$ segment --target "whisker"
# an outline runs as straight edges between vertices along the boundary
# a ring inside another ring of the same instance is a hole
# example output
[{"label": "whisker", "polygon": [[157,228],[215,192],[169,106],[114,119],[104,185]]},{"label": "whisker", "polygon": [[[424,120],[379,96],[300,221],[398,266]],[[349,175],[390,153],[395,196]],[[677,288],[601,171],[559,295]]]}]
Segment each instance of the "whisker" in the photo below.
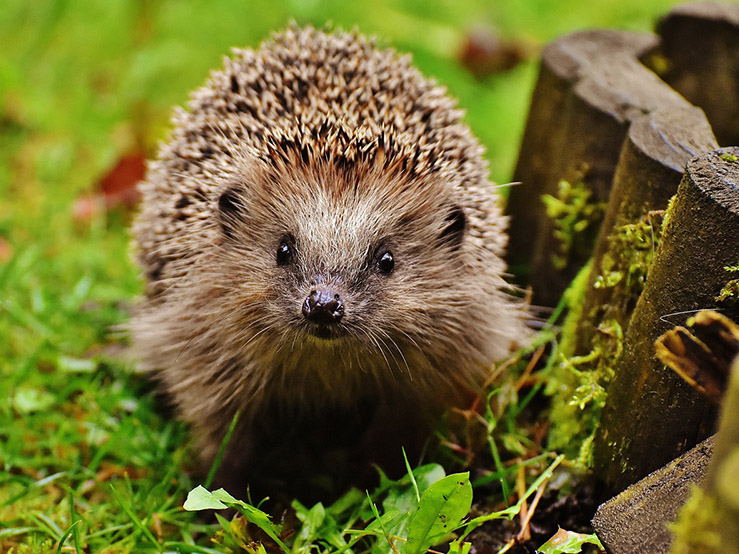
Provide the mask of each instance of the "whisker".
[{"label": "whisker", "polygon": [[378,351],[382,356],[387,366],[388,371],[392,373],[392,369],[390,365],[389,361],[381,345],[381,339],[373,334],[367,332],[367,336],[370,340],[377,348]]},{"label": "whisker", "polygon": [[395,340],[385,332],[383,332],[383,333],[387,338],[395,347],[403,360],[404,364],[409,375],[409,376],[413,377],[410,374],[410,368],[405,356],[402,351],[402,350]]}]

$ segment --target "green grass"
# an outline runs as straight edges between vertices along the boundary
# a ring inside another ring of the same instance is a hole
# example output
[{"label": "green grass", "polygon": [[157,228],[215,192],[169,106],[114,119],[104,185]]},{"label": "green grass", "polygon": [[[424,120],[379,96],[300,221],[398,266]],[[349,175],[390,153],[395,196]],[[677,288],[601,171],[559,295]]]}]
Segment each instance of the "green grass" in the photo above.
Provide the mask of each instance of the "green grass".
[{"label": "green grass", "polygon": [[[128,255],[127,214],[100,214],[85,223],[73,219],[73,205],[125,153],[139,148],[151,155],[166,136],[171,105],[182,102],[232,46],[254,45],[290,20],[359,29],[402,51],[412,51],[416,65],[448,86],[467,111],[469,123],[486,144],[494,178],[502,183],[509,180],[536,72],[535,63],[526,63],[508,73],[479,82],[458,65],[455,57],[467,29],[475,25],[496,26],[502,35],[539,45],[573,29],[594,26],[645,29],[674,1],[625,0],[602,2],[596,10],[574,0],[488,1],[378,0],[370,4],[328,1],[62,0],[32,2],[8,0],[0,11],[0,360],[0,552],[135,552],[186,549],[185,543],[226,551],[209,540],[220,528],[182,510],[186,494],[201,482],[190,476],[187,429],[162,413],[162,402],[126,355],[127,337],[118,327],[125,323],[142,285]],[[513,489],[516,475],[505,462],[530,446],[516,428],[516,390],[502,386],[508,415],[497,425],[488,419],[489,443],[501,465],[493,470],[493,481],[503,477],[503,488]],[[540,473],[551,457],[536,465]]]}]

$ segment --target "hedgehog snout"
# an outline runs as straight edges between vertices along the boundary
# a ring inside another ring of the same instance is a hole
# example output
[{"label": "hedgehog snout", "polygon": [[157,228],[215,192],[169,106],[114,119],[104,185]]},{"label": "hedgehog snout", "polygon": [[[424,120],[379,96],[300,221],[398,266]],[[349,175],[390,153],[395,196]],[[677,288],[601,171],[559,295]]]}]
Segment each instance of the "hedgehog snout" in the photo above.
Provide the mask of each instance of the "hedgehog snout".
[{"label": "hedgehog snout", "polygon": [[309,294],[305,299],[302,306],[302,313],[306,320],[319,325],[329,325],[339,323],[344,314],[344,304],[339,294],[331,289],[323,287],[316,287],[311,290]]}]

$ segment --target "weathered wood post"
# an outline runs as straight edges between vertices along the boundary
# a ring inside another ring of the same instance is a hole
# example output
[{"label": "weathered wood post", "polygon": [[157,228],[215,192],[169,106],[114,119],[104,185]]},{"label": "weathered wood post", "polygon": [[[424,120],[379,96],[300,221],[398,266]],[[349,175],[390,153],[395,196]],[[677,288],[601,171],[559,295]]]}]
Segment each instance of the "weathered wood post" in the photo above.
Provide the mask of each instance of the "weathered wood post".
[{"label": "weathered wood post", "polygon": [[732,294],[722,299],[722,291],[737,276],[726,270],[739,262],[739,148],[728,148],[711,152],[690,161],[672,205],[667,213],[661,242],[643,292],[637,303],[625,339],[624,353],[616,367],[615,378],[608,388],[608,396],[595,443],[594,464],[597,475],[614,491],[619,491],[677,456],[714,431],[716,410],[676,375],[658,362],[654,355],[653,342],[675,323],[683,321],[689,311],[716,307],[732,319],[739,317],[739,303]]},{"label": "weathered wood post", "polygon": [[[655,344],[656,356],[697,391],[717,405],[724,399],[721,428],[718,433],[626,489],[600,506],[592,520],[593,527],[609,554],[669,554],[675,537],[674,554],[711,554],[728,552],[732,544],[739,548],[739,365],[734,364],[739,352],[739,325],[713,310],[704,310],[690,317],[685,326],[677,326],[661,336]],[[733,364],[737,368],[736,385],[726,386]],[[737,453],[737,463],[723,468],[724,461],[729,461],[735,449]],[[706,479],[710,466],[712,475],[720,474],[719,479]],[[717,538],[722,536],[731,538],[720,546]],[[722,445],[714,455],[714,444]],[[680,513],[680,525],[673,525]]]},{"label": "weathered wood post", "polygon": [[662,76],[665,81],[688,100],[704,110],[721,145],[739,145],[739,3],[700,2],[681,5],[676,7],[659,22],[657,31],[661,38],[661,44],[657,56],[649,56],[646,62]]},{"label": "weathered wood post", "polygon": [[688,107],[668,108],[643,115],[632,122],[622,149],[610,199],[594,250],[590,274],[576,328],[574,355],[585,355],[592,351],[605,336],[597,330],[603,322],[609,329],[618,326],[621,330],[619,337],[627,330],[629,320],[644,285],[660,231],[662,214],[653,212],[664,210],[677,189],[687,162],[693,157],[717,148],[717,144],[705,115],[699,108]]},{"label": "weathered wood post", "polygon": [[[508,260],[512,272],[519,276],[519,284],[532,284],[535,304],[554,306],[577,271],[589,259],[602,215],[598,212],[608,200],[614,172],[630,122],[646,113],[673,108],[688,108],[690,104],[638,61],[656,48],[658,39],[654,35],[602,30],[574,33],[558,39],[544,49],[539,79],[534,94],[514,178],[524,184],[511,188],[507,211],[511,218]],[[584,229],[557,229],[557,222],[548,216],[542,195],[558,198],[559,184],[563,180],[572,185],[565,189],[570,198],[559,198],[564,206],[573,201],[588,205],[588,215],[594,220]]]},{"label": "weathered wood post", "polygon": [[[585,285],[576,289],[564,327],[558,353],[568,361],[556,370],[559,386],[548,391],[552,394],[552,417],[556,424],[550,435],[550,446],[572,454],[590,439],[597,425],[604,396],[602,392],[590,393],[582,378],[575,378],[569,363],[575,364],[578,373],[589,372],[588,383],[602,391],[612,377],[614,368],[623,351],[624,339],[633,310],[642,291],[661,232],[662,216],[669,200],[676,193],[686,162],[695,155],[709,151],[717,146],[703,111],[697,108],[686,106],[654,111],[633,120],[623,145],[606,214],[597,240]],[[583,398],[592,393],[587,410],[582,402],[572,403],[575,398]],[[588,456],[588,449],[579,451],[579,455]]]}]

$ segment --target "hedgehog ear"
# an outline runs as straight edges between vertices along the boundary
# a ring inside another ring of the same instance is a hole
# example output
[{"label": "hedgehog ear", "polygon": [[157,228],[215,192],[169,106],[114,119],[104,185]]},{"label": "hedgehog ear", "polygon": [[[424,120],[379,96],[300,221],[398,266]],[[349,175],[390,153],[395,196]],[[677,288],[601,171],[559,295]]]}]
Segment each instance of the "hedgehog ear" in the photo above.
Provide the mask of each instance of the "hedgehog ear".
[{"label": "hedgehog ear", "polygon": [[230,187],[223,192],[218,200],[218,217],[223,234],[231,240],[234,236],[236,226],[246,212],[246,207],[239,187]]},{"label": "hedgehog ear", "polygon": [[465,214],[463,210],[459,205],[454,205],[445,219],[445,226],[440,236],[441,241],[451,246],[453,250],[457,250],[461,246],[466,228],[467,222]]}]

